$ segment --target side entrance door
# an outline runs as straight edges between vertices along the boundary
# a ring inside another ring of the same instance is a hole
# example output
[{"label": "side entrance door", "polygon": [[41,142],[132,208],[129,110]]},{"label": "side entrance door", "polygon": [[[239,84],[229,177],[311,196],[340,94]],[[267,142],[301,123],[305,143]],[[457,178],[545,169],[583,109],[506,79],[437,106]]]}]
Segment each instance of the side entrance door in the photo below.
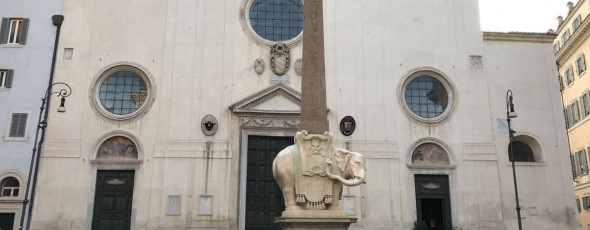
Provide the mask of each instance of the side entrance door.
[{"label": "side entrance door", "polygon": [[448,175],[415,175],[416,206],[417,210],[417,219],[426,224],[428,230],[451,230],[452,228],[450,199]]},{"label": "side entrance door", "polygon": [[12,230],[14,225],[15,213],[0,213],[0,230]]},{"label": "side entrance door", "polygon": [[246,230],[279,230],[280,226],[273,224],[273,219],[280,216],[284,208],[284,203],[282,193],[273,178],[272,173],[272,163],[277,154],[286,147],[294,143],[293,137],[248,136],[246,190]]},{"label": "side entrance door", "polygon": [[95,195],[93,217],[92,226],[92,230],[129,230],[131,222],[131,215],[133,195],[134,179],[135,171],[121,171],[99,170],[97,173],[96,190]]}]

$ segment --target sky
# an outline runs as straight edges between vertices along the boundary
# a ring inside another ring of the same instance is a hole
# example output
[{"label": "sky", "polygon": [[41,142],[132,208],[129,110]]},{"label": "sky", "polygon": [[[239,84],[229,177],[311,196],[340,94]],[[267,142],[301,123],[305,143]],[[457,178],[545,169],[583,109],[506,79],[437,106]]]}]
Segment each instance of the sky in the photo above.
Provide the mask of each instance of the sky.
[{"label": "sky", "polygon": [[[546,32],[550,29],[556,30],[557,26],[557,18],[560,14],[565,18],[567,14],[567,9],[566,5],[569,0],[479,0],[480,10],[481,29],[484,31],[505,32],[515,31],[524,32]],[[570,0],[576,5],[577,0]]]}]

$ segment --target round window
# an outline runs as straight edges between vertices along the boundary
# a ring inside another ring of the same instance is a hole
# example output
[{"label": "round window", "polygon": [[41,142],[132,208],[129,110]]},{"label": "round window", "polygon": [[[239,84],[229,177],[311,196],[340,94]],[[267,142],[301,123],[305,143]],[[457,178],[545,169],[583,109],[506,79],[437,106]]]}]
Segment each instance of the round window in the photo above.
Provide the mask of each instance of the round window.
[{"label": "round window", "polygon": [[118,65],[106,68],[96,79],[92,85],[90,91],[92,102],[96,111],[100,114],[107,118],[117,120],[125,120],[134,118],[148,110],[152,106],[155,91],[155,87],[150,83],[152,82],[144,70],[140,66],[124,64],[126,65]]},{"label": "round window", "polygon": [[447,91],[441,82],[432,76],[426,75],[422,75],[413,79],[405,88],[405,101],[410,110],[417,115],[424,118],[433,118],[439,116],[446,110],[448,103],[448,96]]},{"label": "round window", "polygon": [[419,121],[429,123],[440,122],[448,116],[453,106],[453,93],[451,85],[442,75],[437,72],[429,70],[421,70],[412,73],[407,77],[401,87],[400,103],[404,105],[406,113],[411,117]]},{"label": "round window", "polygon": [[283,42],[289,45],[299,40],[303,27],[303,4],[302,0],[249,0],[244,2],[248,4],[245,11],[247,17],[242,19],[248,22],[250,29],[248,30],[255,39],[269,46],[277,42]]},{"label": "round window", "polygon": [[143,104],[146,98],[147,92],[146,84],[142,77],[135,73],[130,71],[117,71],[117,72],[110,74],[101,84],[99,91],[99,99],[103,108],[116,115],[128,115],[138,110]]}]

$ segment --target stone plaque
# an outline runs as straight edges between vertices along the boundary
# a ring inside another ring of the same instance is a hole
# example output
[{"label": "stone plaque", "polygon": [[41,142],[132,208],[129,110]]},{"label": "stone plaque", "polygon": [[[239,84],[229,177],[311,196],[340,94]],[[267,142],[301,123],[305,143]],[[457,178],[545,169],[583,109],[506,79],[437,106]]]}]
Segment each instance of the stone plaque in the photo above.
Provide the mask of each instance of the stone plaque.
[{"label": "stone plaque", "polygon": [[270,77],[269,82],[271,84],[277,84],[279,83],[288,84],[286,85],[290,84],[290,76],[286,74],[280,76],[274,75]]}]

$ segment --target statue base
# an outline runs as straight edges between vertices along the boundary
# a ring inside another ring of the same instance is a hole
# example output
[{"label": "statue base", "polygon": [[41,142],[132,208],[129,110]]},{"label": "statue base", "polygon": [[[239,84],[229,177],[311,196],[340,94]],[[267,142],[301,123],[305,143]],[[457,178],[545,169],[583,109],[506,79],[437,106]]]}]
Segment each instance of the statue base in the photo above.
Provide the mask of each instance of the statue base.
[{"label": "statue base", "polygon": [[340,217],[334,218],[330,218],[308,217],[279,217],[274,219],[274,224],[279,224],[283,230],[347,230],[351,224],[357,222],[357,218]]}]

